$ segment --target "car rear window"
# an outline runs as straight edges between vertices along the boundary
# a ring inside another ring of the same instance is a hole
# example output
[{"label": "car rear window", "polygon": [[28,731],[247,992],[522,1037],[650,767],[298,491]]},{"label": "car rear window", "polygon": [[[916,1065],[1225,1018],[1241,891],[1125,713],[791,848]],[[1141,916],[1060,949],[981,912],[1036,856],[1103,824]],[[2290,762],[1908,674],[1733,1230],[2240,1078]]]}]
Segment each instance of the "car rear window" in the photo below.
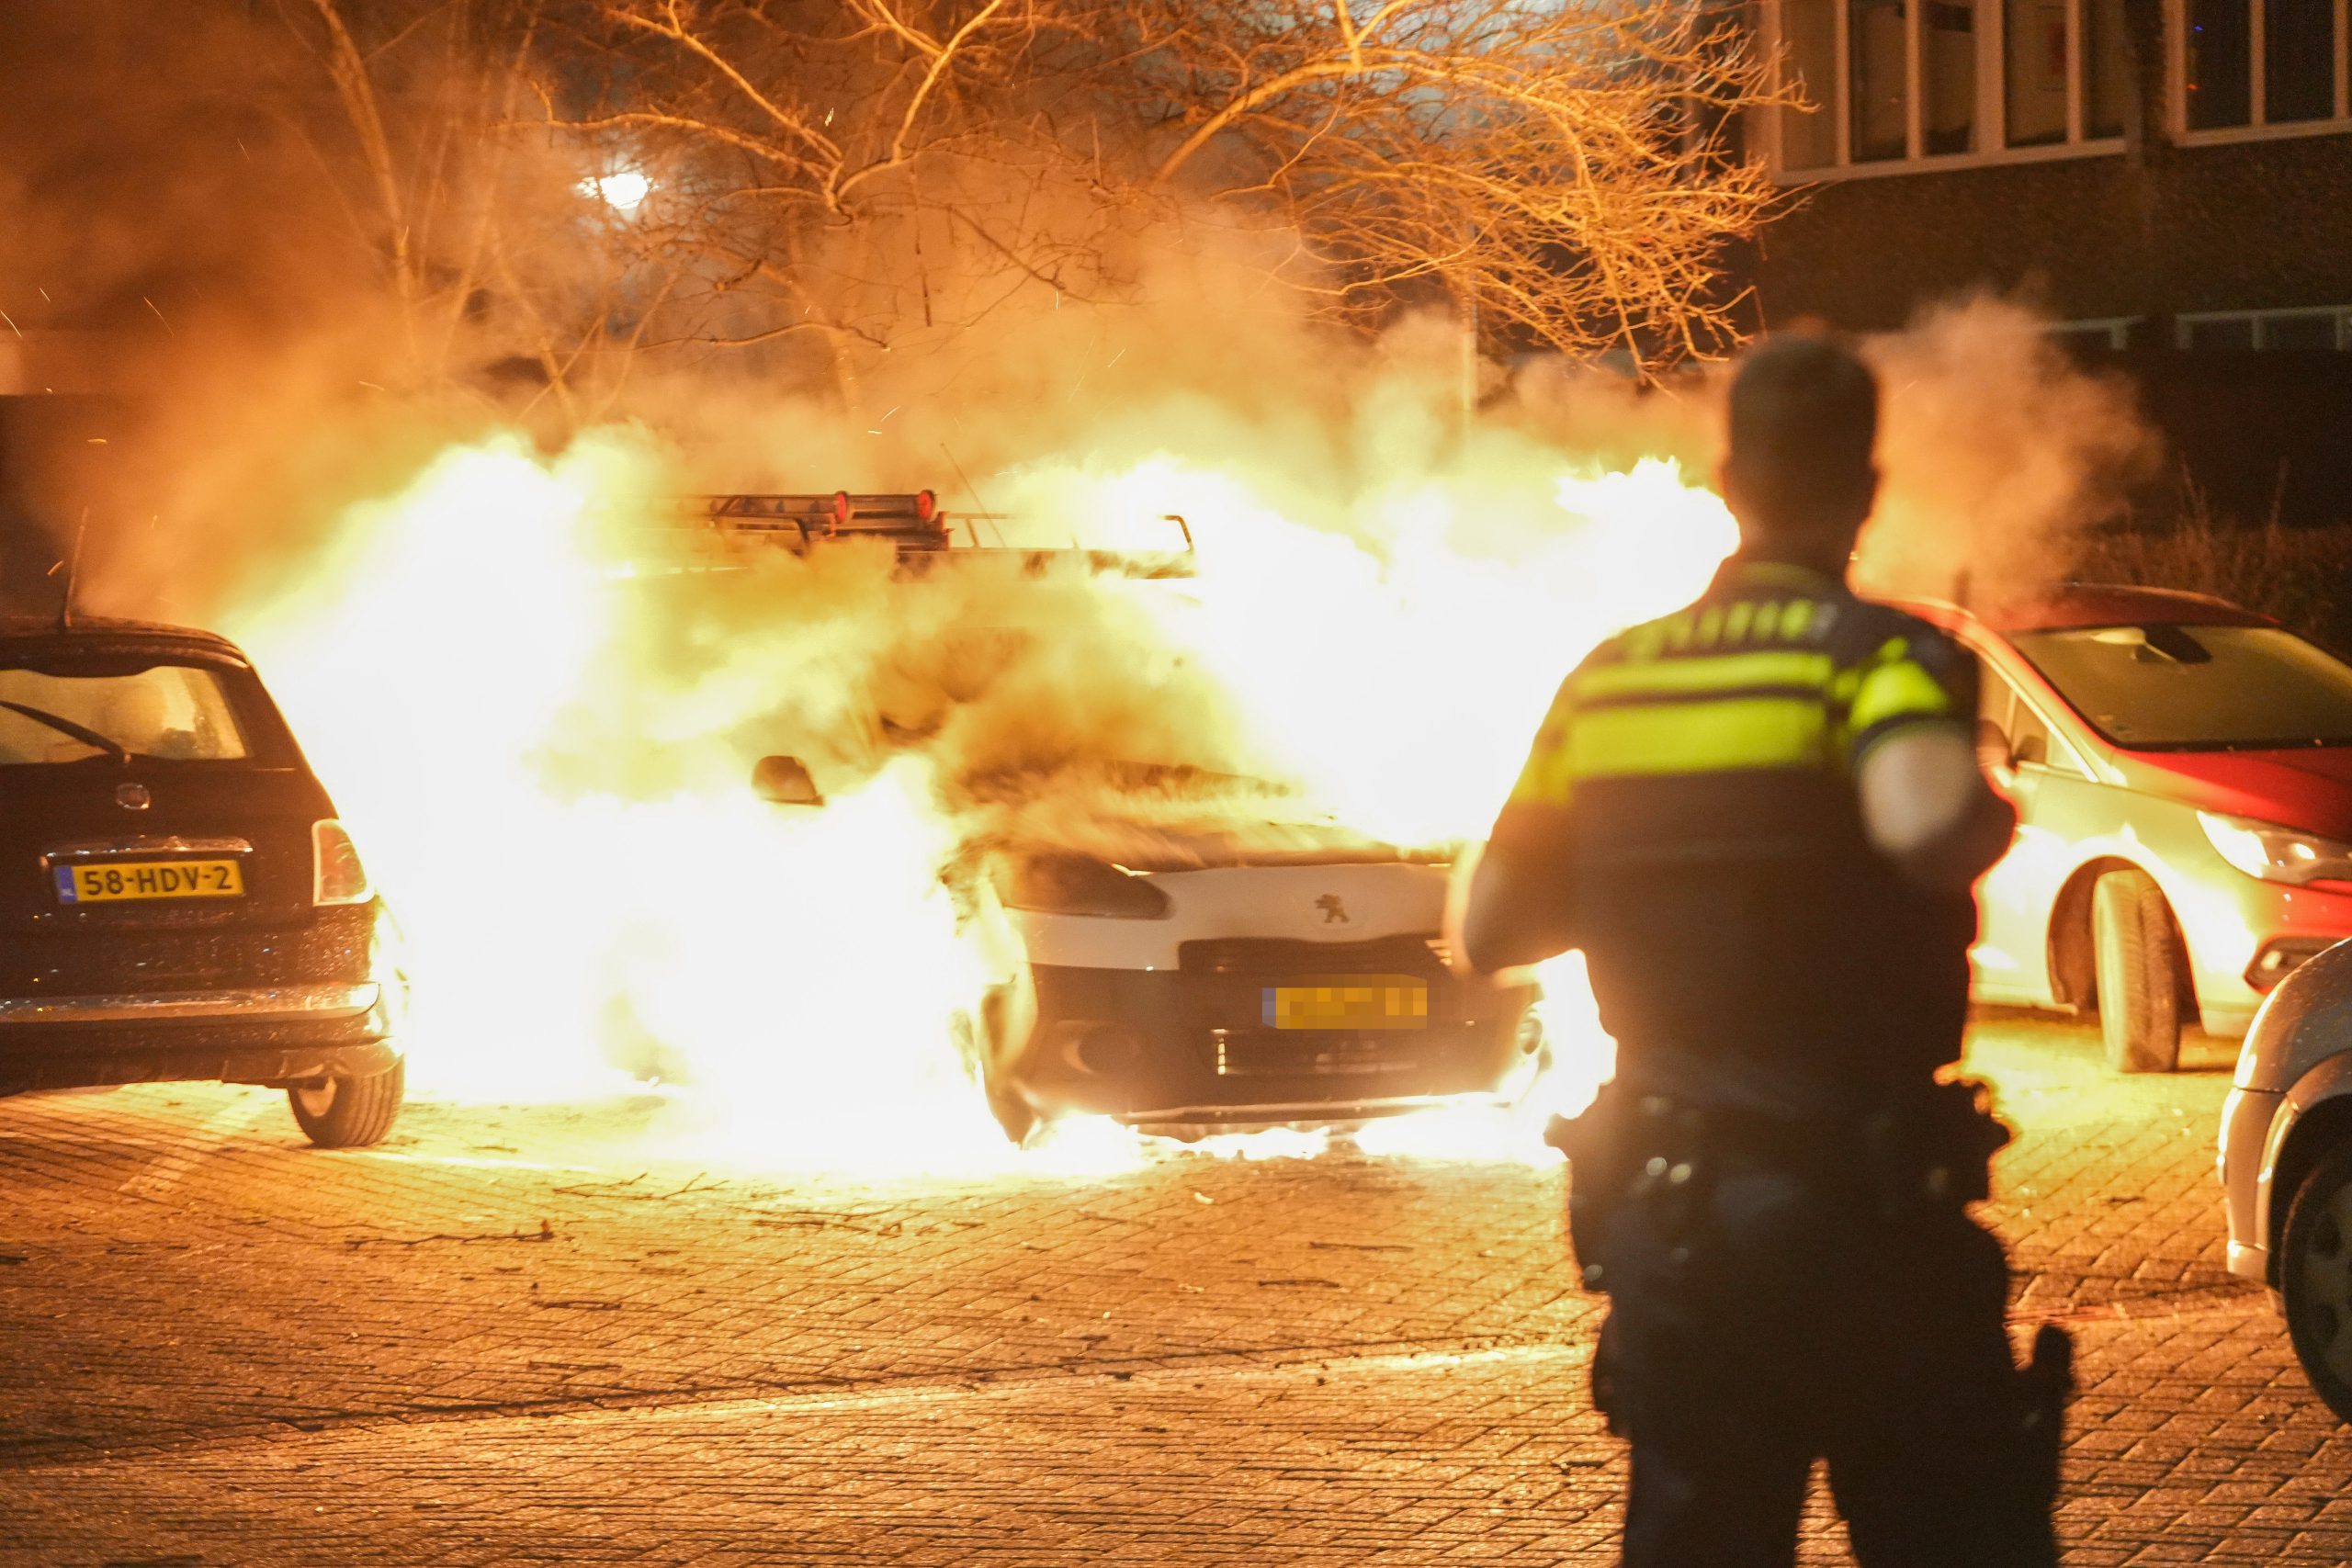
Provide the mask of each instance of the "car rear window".
[{"label": "car rear window", "polygon": [[70,763],[108,754],[113,747],[136,757],[176,761],[231,761],[252,755],[223,672],[202,665],[160,662],[139,669],[113,665],[84,671],[0,666],[0,765]]},{"label": "car rear window", "polygon": [[2270,626],[2156,623],[2018,633],[2010,639],[2083,717],[2115,745],[2140,750],[2237,750],[2352,744],[2352,668],[2288,631]]}]

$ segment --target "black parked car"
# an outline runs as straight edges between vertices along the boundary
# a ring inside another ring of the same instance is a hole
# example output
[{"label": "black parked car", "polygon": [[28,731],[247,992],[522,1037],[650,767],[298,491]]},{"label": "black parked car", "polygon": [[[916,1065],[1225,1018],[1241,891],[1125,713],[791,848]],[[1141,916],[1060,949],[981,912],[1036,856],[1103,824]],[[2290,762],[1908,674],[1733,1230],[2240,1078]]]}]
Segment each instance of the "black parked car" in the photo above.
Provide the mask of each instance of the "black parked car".
[{"label": "black parked car", "polygon": [[335,811],[247,659],[229,641],[203,632],[137,622],[77,620],[70,626],[0,621],[0,1092],[172,1080],[231,1081],[287,1089],[295,1118],[313,1143],[329,1148],[378,1143],[402,1104],[403,1062],[395,1030],[407,1000],[391,924]]}]

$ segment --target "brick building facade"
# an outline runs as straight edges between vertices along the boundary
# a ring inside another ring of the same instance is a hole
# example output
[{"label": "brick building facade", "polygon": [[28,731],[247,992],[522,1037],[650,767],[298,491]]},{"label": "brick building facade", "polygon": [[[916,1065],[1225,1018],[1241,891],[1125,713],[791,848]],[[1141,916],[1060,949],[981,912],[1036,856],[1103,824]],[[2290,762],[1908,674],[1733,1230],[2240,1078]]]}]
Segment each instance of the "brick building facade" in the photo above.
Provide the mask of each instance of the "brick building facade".
[{"label": "brick building facade", "polygon": [[1763,235],[1752,267],[1758,305],[1768,323],[1814,316],[1860,331],[1898,326],[1928,303],[1985,288],[2034,299],[2090,357],[2133,372],[2188,474],[2228,512],[2307,521],[2352,519],[2352,21],[2344,0],[1756,0],[1763,41],[1780,52],[1784,83],[1818,107],[1758,112],[1744,130],[1798,199]]}]

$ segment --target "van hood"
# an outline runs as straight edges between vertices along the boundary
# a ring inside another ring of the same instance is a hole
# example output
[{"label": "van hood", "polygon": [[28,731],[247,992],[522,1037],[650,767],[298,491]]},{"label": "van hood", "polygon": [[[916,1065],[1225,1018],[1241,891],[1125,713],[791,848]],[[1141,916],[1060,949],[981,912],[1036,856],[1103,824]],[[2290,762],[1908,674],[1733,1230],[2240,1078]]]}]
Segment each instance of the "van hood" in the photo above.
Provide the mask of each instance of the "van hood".
[{"label": "van hood", "polygon": [[1159,873],[1216,868],[1412,863],[1443,864],[1452,857],[1446,848],[1405,848],[1335,824],[1272,821],[1218,825],[1151,823],[1097,818],[1080,824],[1057,824],[1058,830],[1017,832],[999,840],[1008,849],[1025,853],[1083,853],[1140,872]]},{"label": "van hood", "polygon": [[2176,798],[2199,809],[2247,818],[2338,839],[2352,840],[2352,747],[2333,746],[2257,750],[2118,751],[2113,754],[2130,787],[2145,793]]},{"label": "van hood", "polygon": [[1024,854],[1082,854],[1143,873],[1217,868],[1447,863],[1458,846],[1403,846],[1346,825],[1297,788],[1272,781],[1174,764],[1089,761],[1052,770],[1011,771],[958,781],[958,807],[971,843]]}]

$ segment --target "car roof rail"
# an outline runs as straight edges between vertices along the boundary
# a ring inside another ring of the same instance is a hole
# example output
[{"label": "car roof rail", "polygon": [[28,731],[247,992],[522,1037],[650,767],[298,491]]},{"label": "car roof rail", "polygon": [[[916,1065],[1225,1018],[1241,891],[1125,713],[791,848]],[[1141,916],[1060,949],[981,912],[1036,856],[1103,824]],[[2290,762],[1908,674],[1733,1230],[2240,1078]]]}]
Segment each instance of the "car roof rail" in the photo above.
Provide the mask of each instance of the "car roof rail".
[{"label": "car roof rail", "polygon": [[688,498],[687,505],[711,525],[726,533],[748,536],[773,536],[788,547],[804,547],[818,540],[854,537],[884,537],[905,549],[944,549],[951,541],[947,515],[938,505],[934,491],[924,490],[913,492],[859,493],[847,491],[708,494]]},{"label": "car roof rail", "polygon": [[[921,575],[951,548],[956,558],[1013,561],[1024,576],[1042,577],[1060,563],[1077,559],[1091,574],[1158,579],[1194,576],[1195,544],[1187,520],[1176,513],[1164,514],[1183,541],[1181,550],[1136,552],[1085,548],[1073,540],[1068,547],[1012,547],[1002,543],[1001,513],[969,512],[951,514],[938,504],[935,491],[909,492],[760,492],[700,494],[680,498],[687,526],[710,529],[724,538],[775,546],[803,556],[819,544],[861,538],[883,538],[894,545],[901,570]],[[982,543],[978,524],[990,524],[991,543]],[[958,543],[955,525],[961,523],[964,540]]]}]

